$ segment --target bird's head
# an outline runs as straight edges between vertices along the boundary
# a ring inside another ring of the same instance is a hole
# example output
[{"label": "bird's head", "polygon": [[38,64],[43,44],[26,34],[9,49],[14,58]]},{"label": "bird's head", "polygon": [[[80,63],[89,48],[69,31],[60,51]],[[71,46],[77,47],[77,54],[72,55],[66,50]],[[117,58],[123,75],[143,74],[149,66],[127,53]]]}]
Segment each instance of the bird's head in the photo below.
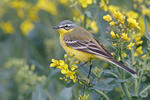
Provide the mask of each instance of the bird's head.
[{"label": "bird's head", "polygon": [[61,34],[65,34],[72,31],[76,26],[76,24],[71,21],[67,20],[65,20],[61,22],[57,25],[59,26],[55,26],[52,28],[57,29],[58,29],[59,33]]}]

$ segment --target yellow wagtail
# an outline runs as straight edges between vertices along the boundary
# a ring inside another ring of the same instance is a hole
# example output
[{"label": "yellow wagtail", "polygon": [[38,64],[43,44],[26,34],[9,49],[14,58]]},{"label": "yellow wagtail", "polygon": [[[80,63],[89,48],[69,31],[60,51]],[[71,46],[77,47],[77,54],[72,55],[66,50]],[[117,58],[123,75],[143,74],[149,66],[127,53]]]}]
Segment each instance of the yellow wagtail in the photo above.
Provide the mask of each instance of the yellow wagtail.
[{"label": "yellow wagtail", "polygon": [[93,38],[92,34],[87,31],[81,27],[77,26],[76,24],[71,21],[67,20],[63,20],[65,21],[60,22],[58,26],[53,27],[54,29],[58,29],[58,30],[60,34],[60,43],[61,45],[67,53],[68,54],[74,55],[75,58],[81,62],[90,62],[90,69],[89,71],[88,78],[89,78],[91,71],[92,66],[92,62],[91,61],[94,59],[101,59],[109,62],[112,63],[120,68],[124,69],[126,71],[132,75],[132,76],[136,77],[136,72],[132,69],[126,66],[114,59],[112,55],[110,54],[106,48],[95,39]]}]

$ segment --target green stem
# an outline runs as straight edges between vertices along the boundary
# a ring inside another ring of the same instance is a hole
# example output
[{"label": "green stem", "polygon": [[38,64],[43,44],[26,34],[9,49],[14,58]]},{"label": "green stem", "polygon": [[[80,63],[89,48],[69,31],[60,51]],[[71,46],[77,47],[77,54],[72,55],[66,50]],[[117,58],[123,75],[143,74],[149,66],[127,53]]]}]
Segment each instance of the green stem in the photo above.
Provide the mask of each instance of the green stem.
[{"label": "green stem", "polygon": [[[122,89],[126,96],[127,96],[128,100],[132,99],[131,98],[131,96],[127,86],[127,84],[128,83],[125,82],[121,83]],[[125,76],[125,72],[126,71],[122,70],[122,79],[125,80],[126,79]],[[121,59],[123,60],[122,53],[122,46],[121,44],[121,49],[119,54],[120,54]]]},{"label": "green stem", "polygon": [[103,92],[99,90],[95,89],[95,93],[96,92],[103,96],[106,100],[110,100],[108,96]]},{"label": "green stem", "polygon": [[[125,83],[121,83],[121,86],[123,91],[129,100],[131,99],[131,96],[129,91],[127,87],[127,84],[124,82]],[[123,69],[122,74],[122,78],[124,81],[125,78],[125,71]]]},{"label": "green stem", "polygon": [[134,79],[134,85],[135,83],[134,89],[135,87],[135,94],[134,92],[135,96],[138,96],[138,91],[139,87],[138,89],[138,83],[137,79],[138,78]]},{"label": "green stem", "polygon": [[85,29],[86,27],[87,19],[87,15],[85,13],[84,15],[84,24],[83,25]]}]

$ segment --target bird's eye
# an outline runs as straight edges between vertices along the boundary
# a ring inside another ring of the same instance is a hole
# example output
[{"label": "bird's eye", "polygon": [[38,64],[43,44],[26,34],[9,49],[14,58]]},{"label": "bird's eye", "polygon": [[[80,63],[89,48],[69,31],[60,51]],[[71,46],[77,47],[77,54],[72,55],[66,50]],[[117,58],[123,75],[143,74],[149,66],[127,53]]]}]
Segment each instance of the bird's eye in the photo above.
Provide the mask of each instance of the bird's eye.
[{"label": "bird's eye", "polygon": [[69,25],[65,25],[64,27],[69,27]]}]

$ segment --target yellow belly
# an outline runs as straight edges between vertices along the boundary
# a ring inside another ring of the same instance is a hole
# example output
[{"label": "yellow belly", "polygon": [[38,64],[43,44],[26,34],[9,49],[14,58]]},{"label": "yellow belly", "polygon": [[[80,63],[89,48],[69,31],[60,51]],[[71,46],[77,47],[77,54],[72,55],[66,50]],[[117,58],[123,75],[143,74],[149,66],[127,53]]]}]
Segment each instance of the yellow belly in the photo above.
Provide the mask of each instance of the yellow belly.
[{"label": "yellow belly", "polygon": [[73,55],[73,57],[82,62],[86,62],[91,60],[95,58],[94,56],[88,53],[77,50],[67,47],[64,48],[68,55]]}]

